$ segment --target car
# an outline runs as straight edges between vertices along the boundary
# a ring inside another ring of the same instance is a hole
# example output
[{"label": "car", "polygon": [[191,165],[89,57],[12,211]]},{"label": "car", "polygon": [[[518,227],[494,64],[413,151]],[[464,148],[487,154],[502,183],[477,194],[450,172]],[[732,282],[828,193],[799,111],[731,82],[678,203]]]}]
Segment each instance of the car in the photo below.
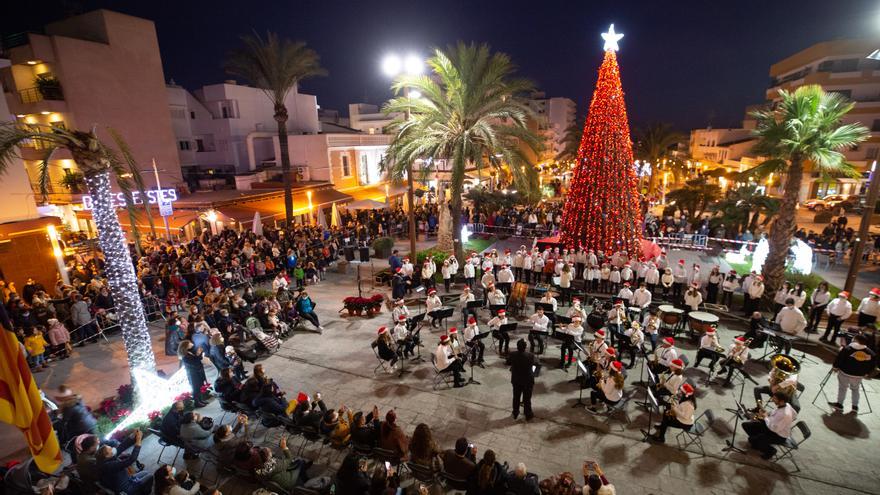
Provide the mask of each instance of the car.
[{"label": "car", "polygon": [[841,203],[849,199],[849,195],[835,194],[827,195],[822,198],[816,198],[808,200],[803,203],[803,206],[811,210],[820,211],[827,209],[833,209]]}]

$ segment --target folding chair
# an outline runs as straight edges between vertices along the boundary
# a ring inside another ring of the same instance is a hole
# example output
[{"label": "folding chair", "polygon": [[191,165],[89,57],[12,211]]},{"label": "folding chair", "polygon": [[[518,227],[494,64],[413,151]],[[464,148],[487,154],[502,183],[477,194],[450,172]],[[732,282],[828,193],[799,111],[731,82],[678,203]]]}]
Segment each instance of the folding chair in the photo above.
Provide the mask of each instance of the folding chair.
[{"label": "folding chair", "polygon": [[412,462],[406,462],[406,466],[414,479],[427,486],[430,487],[438,483],[438,479],[437,474],[432,467]]},{"label": "folding chair", "polygon": [[219,404],[223,413],[217,425],[222,425],[224,421],[227,414],[231,413],[236,416],[239,412],[234,403],[224,399],[218,395]]},{"label": "folding chair", "polygon": [[362,444],[351,441],[350,445],[354,453],[362,456],[369,457],[373,456],[374,447],[366,444]]},{"label": "folding chair", "polygon": [[436,358],[434,354],[431,354],[431,360],[433,369],[435,373],[433,381],[433,388],[435,391],[439,389],[440,384],[444,384],[450,387],[454,382],[454,378],[451,370],[439,370],[436,364]]},{"label": "folding chair", "polygon": [[391,450],[378,447],[374,447],[372,450],[372,454],[377,461],[382,462],[387,462],[393,466],[401,466],[400,456],[395,452]]},{"label": "folding chair", "polygon": [[310,426],[301,426],[300,430],[303,440],[299,449],[298,456],[302,457],[302,454],[307,444],[312,443],[320,443],[320,448],[315,459],[319,459],[323,450],[324,444],[322,436],[316,427]]},{"label": "folding chair", "polygon": [[[791,428],[791,434],[784,444],[777,445],[777,453],[772,460],[775,464],[784,459],[789,459],[795,467],[795,472],[800,472],[800,467],[796,462],[793,455],[794,451],[799,449],[799,446],[811,436],[811,431],[804,421],[799,421]],[[795,430],[800,432],[801,439],[796,441],[795,434]]]},{"label": "folding chair", "polygon": [[[700,454],[705,457],[706,455],[702,442],[702,437],[704,433],[710,429],[715,419],[715,415],[711,409],[707,409],[696,419],[693,426],[688,430],[682,430],[676,436],[676,440],[682,450],[686,450],[690,445],[696,445],[699,449]],[[682,446],[681,439],[687,439]]]},{"label": "folding chair", "polygon": [[449,491],[465,493],[469,487],[468,480],[457,478],[442,470],[439,474],[441,483],[446,490]]},{"label": "folding chair", "polygon": [[631,423],[629,416],[626,410],[626,407],[628,402],[632,396],[632,390],[625,390],[621,399],[614,405],[609,407],[607,411],[604,413],[605,417],[603,424],[608,425],[613,418],[617,417],[621,417],[621,432],[625,431],[627,425]]},{"label": "folding chair", "polygon": [[169,438],[160,430],[151,428],[147,430],[152,434],[156,435],[158,439],[158,443],[162,446],[162,448],[157,459],[157,463],[162,464],[162,456],[166,448],[172,448],[176,450],[173,460],[170,465],[174,465],[180,453],[180,451],[183,447],[180,443]]},{"label": "folding chair", "polygon": [[382,368],[387,374],[392,372],[390,365],[386,360],[382,359],[378,353],[378,344],[375,340],[371,343],[371,347],[379,363],[374,369],[374,374],[377,374],[378,369]]},{"label": "folding chair", "polygon": [[686,355],[682,353],[677,357],[682,360],[685,370],[688,366],[689,368],[690,363],[689,359]]}]

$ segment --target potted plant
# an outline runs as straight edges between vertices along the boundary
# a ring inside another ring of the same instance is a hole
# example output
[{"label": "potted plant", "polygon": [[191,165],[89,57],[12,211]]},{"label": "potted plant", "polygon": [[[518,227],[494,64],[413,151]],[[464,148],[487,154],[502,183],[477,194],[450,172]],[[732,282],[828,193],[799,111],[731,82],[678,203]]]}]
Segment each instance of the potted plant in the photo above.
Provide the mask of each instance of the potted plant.
[{"label": "potted plant", "polygon": [[393,238],[389,237],[381,237],[374,240],[372,244],[373,249],[377,258],[385,258],[389,257],[393,248],[394,242]]},{"label": "potted plant", "polygon": [[43,100],[59,100],[63,99],[60,81],[53,75],[49,73],[44,73],[36,76],[34,82],[35,86],[39,92]]},{"label": "potted plant", "polygon": [[348,297],[343,300],[344,310],[348,311],[350,315],[355,316],[361,316],[367,305],[365,299],[361,297],[351,296],[353,297]]},{"label": "potted plant", "polygon": [[77,194],[81,193],[85,185],[83,173],[66,171],[65,175],[60,179],[59,184],[69,190],[71,194]]},{"label": "potted plant", "polygon": [[378,314],[381,310],[381,306],[384,301],[384,296],[381,294],[376,294],[367,299],[367,310],[369,315],[373,315]]}]

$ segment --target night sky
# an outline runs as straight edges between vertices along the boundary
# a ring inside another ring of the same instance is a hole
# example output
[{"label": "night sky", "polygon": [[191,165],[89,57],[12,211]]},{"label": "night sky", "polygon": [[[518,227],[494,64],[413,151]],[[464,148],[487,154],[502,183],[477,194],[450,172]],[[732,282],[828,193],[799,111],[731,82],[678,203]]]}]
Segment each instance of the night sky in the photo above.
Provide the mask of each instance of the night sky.
[{"label": "night sky", "polygon": [[237,45],[240,34],[272,30],[290,38],[305,41],[320,54],[330,76],[304,82],[301,91],[316,94],[321,107],[347,112],[347,103],[365,101],[378,104],[389,96],[388,82],[378,68],[382,56],[389,51],[429,53],[431,48],[463,40],[489,43],[494,49],[509,53],[522,73],[550,96],[567,96],[577,101],[579,114],[585,112],[602,56],[601,34],[613,22],[617,31],[624,33],[619,58],[632,124],[663,121],[685,130],[710,124],[716,127],[739,126],[745,105],[762,101],[771,63],[820,41],[852,37],[880,37],[880,2],[863,0],[801,0],[655,1],[599,2],[587,0],[351,1],[231,1],[227,0],[127,1],[54,0],[37,2],[4,2],[0,17],[0,33],[8,34],[36,28],[71,12],[82,12],[102,7],[150,19],[156,23],[166,77],[190,89],[227,79],[221,67],[225,52]]}]

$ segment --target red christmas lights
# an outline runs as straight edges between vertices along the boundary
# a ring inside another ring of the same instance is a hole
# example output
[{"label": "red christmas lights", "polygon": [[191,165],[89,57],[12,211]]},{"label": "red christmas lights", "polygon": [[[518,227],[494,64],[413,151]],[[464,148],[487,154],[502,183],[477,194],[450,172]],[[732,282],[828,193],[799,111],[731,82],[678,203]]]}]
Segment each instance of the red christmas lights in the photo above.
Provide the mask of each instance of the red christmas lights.
[{"label": "red christmas lights", "polygon": [[633,164],[633,155],[625,104],[615,52],[606,49],[604,60],[599,70],[598,80],[590,105],[578,154],[577,165],[565,203],[560,240],[562,244],[570,248],[581,246],[608,254],[625,249],[631,256],[639,256],[642,227],[642,219],[637,186],[638,179]]}]

